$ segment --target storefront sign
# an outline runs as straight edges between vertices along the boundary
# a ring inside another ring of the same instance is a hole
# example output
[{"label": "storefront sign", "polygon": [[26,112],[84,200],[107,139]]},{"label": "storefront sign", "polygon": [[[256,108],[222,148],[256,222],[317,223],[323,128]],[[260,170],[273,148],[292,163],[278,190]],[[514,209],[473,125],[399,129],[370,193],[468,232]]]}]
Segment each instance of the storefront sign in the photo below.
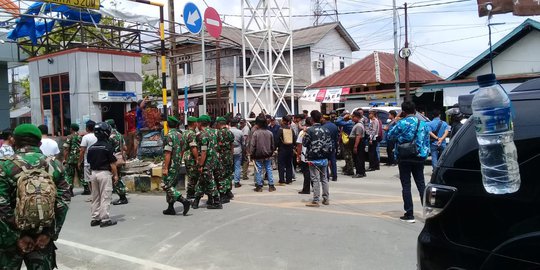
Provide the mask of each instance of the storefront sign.
[{"label": "storefront sign", "polygon": [[43,0],[43,2],[53,3],[55,4],[64,5],[82,8],[94,9],[99,10],[100,8],[100,0]]},{"label": "storefront sign", "polygon": [[109,91],[108,92],[104,91],[100,91],[99,93],[98,91],[98,96],[97,100],[94,101],[99,102],[121,102],[125,103],[132,102],[136,102],[136,94],[135,92],[131,92]]},{"label": "storefront sign", "polygon": [[311,90],[305,90],[303,94],[300,99],[306,101],[326,103],[340,103],[345,100],[344,95],[348,95],[350,91],[350,88],[327,88],[329,89]]}]

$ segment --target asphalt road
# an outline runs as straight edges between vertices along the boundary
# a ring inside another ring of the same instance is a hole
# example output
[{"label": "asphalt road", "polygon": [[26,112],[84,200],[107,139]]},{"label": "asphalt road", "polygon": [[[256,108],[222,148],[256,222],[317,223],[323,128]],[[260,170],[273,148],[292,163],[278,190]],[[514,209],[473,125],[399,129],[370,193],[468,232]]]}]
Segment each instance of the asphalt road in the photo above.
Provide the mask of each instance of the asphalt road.
[{"label": "asphalt road", "polygon": [[[57,244],[58,248],[57,255],[59,269],[270,269],[416,269],[416,239],[423,225],[422,214],[418,193],[414,191],[416,223],[410,224],[399,221],[398,217],[403,214],[400,183],[397,177],[397,167],[382,167],[382,171],[370,172],[368,177],[360,180],[340,175],[338,182],[330,182],[330,205],[317,208],[304,207],[311,195],[300,195],[296,192],[301,188],[302,176],[298,173],[297,180],[291,185],[277,188],[277,192],[269,193],[266,188],[262,194],[253,192],[252,180],[242,181],[243,187],[234,190],[237,197],[222,210],[209,210],[202,208],[191,210],[189,216],[165,216],[160,212],[166,207],[164,195],[129,194],[129,205],[112,206],[111,215],[119,221],[118,225],[106,228],[90,227],[90,203],[85,201],[90,197],[79,195],[73,198],[68,216]],[[181,212],[181,206],[177,203],[177,210]]]}]

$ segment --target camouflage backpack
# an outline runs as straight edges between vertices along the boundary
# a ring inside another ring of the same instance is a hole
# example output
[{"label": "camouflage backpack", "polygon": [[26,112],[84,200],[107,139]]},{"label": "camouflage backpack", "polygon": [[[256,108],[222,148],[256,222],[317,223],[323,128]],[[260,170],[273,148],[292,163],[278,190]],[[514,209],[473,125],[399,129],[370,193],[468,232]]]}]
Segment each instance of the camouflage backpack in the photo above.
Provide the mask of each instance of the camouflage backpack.
[{"label": "camouflage backpack", "polygon": [[46,169],[42,167],[34,167],[29,169],[19,162],[14,162],[23,170],[16,175],[17,181],[17,195],[15,211],[15,222],[18,229],[23,231],[28,230],[35,230],[40,231],[45,227],[49,227],[54,222],[56,195],[56,187],[52,175],[48,173]]}]

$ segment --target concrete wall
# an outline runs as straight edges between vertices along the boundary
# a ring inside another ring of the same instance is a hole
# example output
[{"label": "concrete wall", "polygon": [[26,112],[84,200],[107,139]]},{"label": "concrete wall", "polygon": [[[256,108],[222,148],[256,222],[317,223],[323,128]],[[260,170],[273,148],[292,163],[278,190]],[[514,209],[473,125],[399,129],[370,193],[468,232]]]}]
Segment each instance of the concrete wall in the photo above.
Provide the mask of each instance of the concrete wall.
[{"label": "concrete wall", "polygon": [[10,127],[10,109],[9,99],[8,76],[8,66],[6,62],[0,62],[0,130],[2,130]]},{"label": "concrete wall", "polygon": [[[530,33],[495,57],[493,61],[494,73],[498,76],[540,72],[540,55],[538,52],[538,48],[540,45],[540,31],[535,30]],[[476,78],[476,76],[491,73],[490,65],[489,62],[467,77],[470,78]]]},{"label": "concrete wall", "polygon": [[[141,74],[141,66],[140,57],[129,56],[100,53],[79,51],[75,51],[34,61],[30,61],[29,66],[29,75],[31,94],[32,124],[41,124],[43,119],[41,107],[41,97],[40,78],[46,76],[65,73],[69,73],[71,116],[72,122],[80,124],[89,119],[96,121],[102,121],[100,104],[93,101],[96,94],[100,90],[99,71],[110,71],[133,72]],[[142,82],[126,82],[126,92],[136,92],[138,99],[142,97]],[[52,59],[53,63],[49,63],[48,59]]]}]

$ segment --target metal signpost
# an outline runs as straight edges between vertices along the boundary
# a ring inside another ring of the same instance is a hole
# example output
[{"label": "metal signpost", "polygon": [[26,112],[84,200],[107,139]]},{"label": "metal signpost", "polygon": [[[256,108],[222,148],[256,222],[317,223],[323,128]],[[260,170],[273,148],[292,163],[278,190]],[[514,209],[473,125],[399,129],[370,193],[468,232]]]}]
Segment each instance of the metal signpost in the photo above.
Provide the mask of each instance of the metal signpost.
[{"label": "metal signpost", "polygon": [[[202,59],[203,71],[203,108],[204,114],[206,111],[206,82],[205,84],[206,77],[205,70],[204,47],[204,31],[202,31],[202,21],[201,14],[198,8],[194,3],[188,2],[185,6],[183,11],[183,15],[184,23],[189,32],[195,35],[202,32],[202,51],[203,55]],[[184,96],[185,102],[184,100],[185,121],[187,121],[187,115],[188,111],[187,104],[188,100],[187,69],[187,62],[184,66],[185,81]]]}]

